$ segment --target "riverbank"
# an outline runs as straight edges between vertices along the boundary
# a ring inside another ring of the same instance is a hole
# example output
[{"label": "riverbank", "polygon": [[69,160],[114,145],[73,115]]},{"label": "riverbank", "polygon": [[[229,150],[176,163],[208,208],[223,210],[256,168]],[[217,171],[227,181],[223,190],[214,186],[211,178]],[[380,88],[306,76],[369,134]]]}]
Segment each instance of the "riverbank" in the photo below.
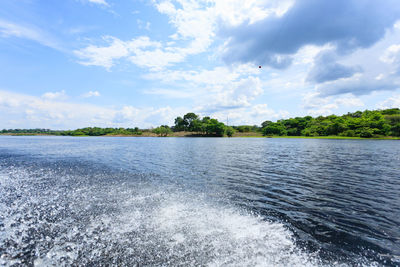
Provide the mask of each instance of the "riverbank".
[{"label": "riverbank", "polygon": [[[366,138],[358,137],[334,136],[264,136],[260,133],[256,132],[250,132],[242,133],[238,132],[233,134],[233,136],[227,138],[275,138],[298,139],[332,139],[363,140],[400,140],[400,137],[393,137],[389,136],[377,137]],[[155,133],[149,132],[144,132],[140,135],[125,135],[121,134],[115,135],[110,134],[106,135],[96,136],[99,137],[161,137]],[[192,132],[173,132],[166,137],[210,137],[205,135],[200,134],[196,134]],[[23,133],[2,133],[0,136],[59,136],[61,135],[47,134]],[[91,137],[88,135],[80,135],[78,136],[72,136],[75,137]]]}]

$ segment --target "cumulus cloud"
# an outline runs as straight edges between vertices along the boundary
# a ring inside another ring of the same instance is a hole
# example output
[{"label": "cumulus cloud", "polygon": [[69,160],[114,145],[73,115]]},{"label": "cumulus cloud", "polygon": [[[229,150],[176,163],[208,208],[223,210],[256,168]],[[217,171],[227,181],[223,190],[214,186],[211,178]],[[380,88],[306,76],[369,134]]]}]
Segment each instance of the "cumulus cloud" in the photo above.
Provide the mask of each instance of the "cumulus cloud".
[{"label": "cumulus cloud", "polygon": [[[117,38],[110,36],[106,36],[102,39],[110,45],[102,46],[90,45],[83,49],[74,51],[75,55],[81,58],[80,64],[89,66],[91,65],[104,67],[109,70],[114,64],[114,61],[122,58],[130,56],[139,55],[142,53],[144,48],[153,47],[160,47],[160,43],[154,42],[149,39],[150,38],[144,36],[138,37],[129,41],[123,41]],[[138,64],[146,64],[146,62],[137,61]]]},{"label": "cumulus cloud", "polygon": [[100,95],[101,94],[97,91],[90,91],[86,93],[81,96],[85,98],[95,97],[99,97]]},{"label": "cumulus cloud", "polygon": [[[131,106],[123,106],[122,108],[106,107],[83,103],[79,103],[60,101],[56,98],[47,98],[9,92],[0,90],[0,113],[4,115],[0,117],[0,125],[9,128],[34,128],[39,127],[55,129],[72,129],[91,126],[110,127],[149,127],[161,124],[172,124],[174,119],[183,110],[178,108],[174,110],[168,107],[159,108],[149,107],[145,107],[139,108]],[[148,118],[158,118],[156,121]]]},{"label": "cumulus cloud", "polygon": [[[214,20],[209,16],[210,14],[207,1],[180,1],[176,4],[171,1],[152,1],[159,12],[168,16],[170,22],[176,29],[176,33],[170,37],[174,42],[165,42],[151,41],[149,37],[141,37],[135,38],[130,41],[124,41],[112,36],[104,37],[110,45],[90,45],[85,48],[75,51],[75,54],[83,60],[78,63],[85,65],[89,65],[102,66],[109,70],[114,65],[116,60],[124,58],[140,67],[147,68],[154,70],[159,70],[176,63],[183,62],[187,56],[204,52],[210,45],[213,41],[214,31]],[[149,30],[150,24],[137,19],[139,26]]]},{"label": "cumulus cloud", "polygon": [[395,70],[394,69],[394,74],[400,74],[400,44],[396,44],[389,47],[388,47],[380,59],[384,62],[393,66]]},{"label": "cumulus cloud", "polygon": [[391,91],[396,90],[400,88],[400,84],[398,80],[389,78],[385,79],[378,79],[369,77],[365,75],[356,76],[346,79],[341,79],[336,81],[330,82],[325,83],[317,86],[317,91],[323,96],[329,96],[342,94],[351,93],[355,95],[366,95],[374,91]]},{"label": "cumulus cloud", "polygon": [[[41,127],[57,129],[63,128],[64,129],[98,125],[106,126],[115,112],[111,109],[96,106],[87,104],[80,104],[62,101],[57,100],[57,94],[45,94],[43,98],[24,94],[19,94],[6,91],[0,91],[0,112],[5,115],[1,117],[0,122],[5,127],[25,128],[30,127]],[[9,123],[14,120],[17,124]]]},{"label": "cumulus cloud", "polygon": [[135,64],[140,67],[148,68],[152,70],[160,70],[175,63],[182,62],[189,55],[198,51],[189,48],[171,47],[163,47],[163,44],[159,42],[151,41],[149,37],[143,36],[128,41],[124,41],[112,36],[107,36],[103,38],[108,44],[104,46],[90,45],[88,47],[74,51],[75,55],[81,58],[80,64],[88,66],[100,66],[109,70],[114,66],[116,61],[120,59],[125,59]]},{"label": "cumulus cloud", "polygon": [[205,99],[207,104],[198,107],[198,111],[209,113],[214,113],[218,111],[223,110],[236,109],[250,106],[252,100],[263,92],[261,83],[260,78],[251,76],[247,78],[243,78],[238,81],[232,82],[223,87],[218,91],[211,95],[210,95]]},{"label": "cumulus cloud", "polygon": [[377,108],[382,109],[396,108],[400,108],[400,94],[396,94],[383,101],[378,103],[377,106]]},{"label": "cumulus cloud", "polygon": [[101,5],[108,6],[110,5],[104,0],[88,0],[88,2]]},{"label": "cumulus cloud", "polygon": [[63,100],[67,98],[67,96],[64,90],[56,92],[47,92],[42,95],[42,98],[49,100]]},{"label": "cumulus cloud", "polygon": [[[176,31],[170,35],[168,40],[158,41],[151,41],[158,44],[158,46],[141,47],[138,51],[133,51],[125,48],[132,41],[124,41],[114,37],[108,37],[109,45],[92,45],[75,51],[76,55],[84,60],[79,62],[84,65],[92,65],[105,67],[109,70],[115,64],[116,60],[124,58],[141,67],[157,70],[182,62],[189,56],[206,52],[215,40],[218,21],[226,24],[235,25],[244,21],[254,22],[269,16],[279,16],[285,13],[292,3],[292,0],[271,1],[249,0],[245,2],[241,0],[201,0],[197,1],[185,0],[153,0],[152,3],[158,12],[167,16],[170,25],[174,27]],[[289,63],[288,59],[277,56],[275,58],[277,64],[285,64]],[[148,29],[151,25],[141,20],[137,20],[138,27]]]},{"label": "cumulus cloud", "polygon": [[303,97],[303,102],[302,107],[307,110],[307,113],[313,116],[330,115],[334,113],[333,111],[341,107],[351,108],[354,107],[360,107],[365,106],[361,99],[354,96],[350,94],[347,94],[341,97],[337,97],[329,96],[327,97],[322,95],[318,92],[308,92]]},{"label": "cumulus cloud", "polygon": [[157,94],[173,98],[191,98],[195,99],[197,111],[208,113],[214,113],[220,110],[236,109],[244,107],[250,106],[253,101],[264,92],[262,83],[258,75],[260,71],[249,65],[239,65],[234,68],[222,67],[216,67],[210,70],[206,69],[185,71],[180,70],[174,71],[170,70],[147,74],[145,78],[153,80],[156,79],[161,81],[174,87],[176,89],[162,89],[146,91],[146,93]]},{"label": "cumulus cloud", "polygon": [[213,0],[216,15],[217,15],[219,20],[225,24],[233,26],[237,26],[245,22],[251,24],[266,18],[270,16],[275,16],[280,17],[286,13],[294,3],[294,0],[249,0],[245,1],[241,0]]},{"label": "cumulus cloud", "polygon": [[339,0],[335,1],[304,0],[298,1],[282,16],[269,16],[252,24],[245,22],[235,27],[226,27],[220,32],[229,39],[225,46],[223,54],[224,59],[227,63],[238,62],[251,62],[268,65],[277,68],[284,68],[290,65],[292,55],[305,45],[317,45],[332,44],[337,47],[339,52],[348,52],[354,49],[370,47],[384,36],[386,29],[392,27],[400,15],[400,7],[395,0],[382,1],[366,0]]},{"label": "cumulus cloud", "polygon": [[352,76],[357,73],[362,72],[361,67],[357,66],[353,67],[349,66],[346,66],[336,62],[338,58],[335,52],[331,50],[323,51],[318,54],[315,59],[314,64],[311,70],[308,75],[307,80],[311,82],[319,83],[323,83],[323,82],[336,80],[342,78],[347,78]]},{"label": "cumulus cloud", "polygon": [[230,125],[261,125],[261,123],[267,120],[275,121],[279,119],[287,118],[289,115],[289,111],[282,110],[276,111],[270,108],[269,108],[267,104],[257,104],[252,106],[237,108],[238,109],[221,110],[211,113],[201,113],[205,115],[214,117],[221,121],[226,122]]}]

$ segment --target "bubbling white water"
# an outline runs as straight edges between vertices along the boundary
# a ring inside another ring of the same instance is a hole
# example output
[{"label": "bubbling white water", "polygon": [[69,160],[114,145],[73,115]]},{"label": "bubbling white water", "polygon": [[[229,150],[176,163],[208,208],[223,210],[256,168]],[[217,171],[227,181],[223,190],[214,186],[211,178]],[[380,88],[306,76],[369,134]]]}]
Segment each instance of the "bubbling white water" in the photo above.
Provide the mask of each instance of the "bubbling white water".
[{"label": "bubbling white water", "polygon": [[[204,199],[189,198],[182,194],[167,195],[157,193],[150,195],[133,197],[125,200],[117,214],[109,215],[105,214],[97,218],[93,218],[83,231],[75,227],[62,236],[55,238],[53,248],[41,257],[35,260],[35,265],[56,265],[64,260],[73,263],[79,260],[79,251],[84,252],[87,259],[95,259],[108,254],[111,261],[118,257],[126,258],[121,263],[130,264],[135,263],[153,265],[184,265],[191,266],[195,265],[218,266],[315,266],[320,264],[316,257],[302,252],[295,246],[291,234],[282,224],[268,222],[259,217],[241,212],[236,209],[204,202]],[[81,240],[78,242],[65,242],[65,240]],[[119,256],[118,249],[125,254]]]},{"label": "bubbling white water", "polygon": [[[261,217],[232,205],[212,200],[206,195],[165,185],[154,185],[138,182],[115,182],[95,183],[79,182],[72,186],[66,186],[77,181],[87,181],[88,177],[64,174],[60,179],[60,173],[42,169],[31,171],[19,168],[14,168],[0,175],[0,200],[0,265],[10,266],[16,264],[42,266],[98,265],[141,266],[286,266],[319,266],[326,265],[316,255],[302,250],[296,246],[291,232],[281,223],[267,221]],[[98,181],[116,180],[103,174],[93,174]],[[339,263],[330,263],[327,265],[339,265]]]}]

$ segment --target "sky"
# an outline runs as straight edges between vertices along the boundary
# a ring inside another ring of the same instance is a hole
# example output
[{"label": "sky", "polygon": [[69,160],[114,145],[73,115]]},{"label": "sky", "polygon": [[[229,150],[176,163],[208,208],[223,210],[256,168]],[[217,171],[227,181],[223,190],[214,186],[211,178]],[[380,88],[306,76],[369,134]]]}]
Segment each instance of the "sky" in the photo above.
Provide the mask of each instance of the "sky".
[{"label": "sky", "polygon": [[174,124],[174,119],[189,112],[216,118],[230,125],[259,125],[266,120],[272,121],[299,116],[339,115],[358,110],[400,107],[400,2],[396,0],[197,0],[62,0],[1,0],[0,6],[0,129],[30,128],[73,129],[84,127],[136,127],[145,128]]}]

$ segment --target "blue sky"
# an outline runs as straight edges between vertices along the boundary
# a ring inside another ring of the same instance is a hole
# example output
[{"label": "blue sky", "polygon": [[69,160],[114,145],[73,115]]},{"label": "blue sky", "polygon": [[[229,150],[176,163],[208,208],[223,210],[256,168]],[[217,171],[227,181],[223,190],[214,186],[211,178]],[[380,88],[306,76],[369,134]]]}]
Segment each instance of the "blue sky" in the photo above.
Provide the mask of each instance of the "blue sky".
[{"label": "blue sky", "polygon": [[127,0],[123,1],[105,0],[2,0],[0,6],[0,128],[33,128],[70,129],[89,126],[114,127],[152,127],[164,124],[173,125],[174,118],[189,112],[215,117],[225,122],[229,117],[229,124],[260,124],[264,121],[298,116],[340,114],[358,110],[400,107],[400,3],[396,0],[339,0],[333,1],[301,0]]}]

